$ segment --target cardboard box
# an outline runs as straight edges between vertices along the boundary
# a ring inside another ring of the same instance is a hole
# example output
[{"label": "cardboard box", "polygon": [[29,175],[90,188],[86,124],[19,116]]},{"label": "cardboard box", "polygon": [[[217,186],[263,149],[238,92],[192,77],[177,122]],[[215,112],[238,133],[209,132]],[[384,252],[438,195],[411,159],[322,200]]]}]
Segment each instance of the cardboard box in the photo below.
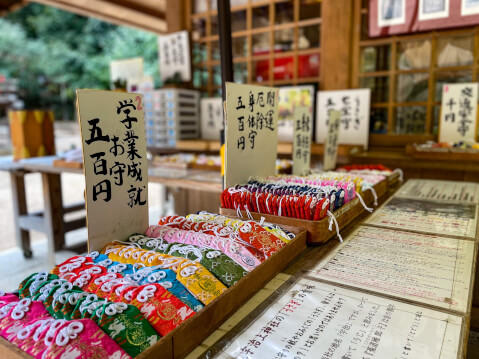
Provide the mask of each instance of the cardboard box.
[{"label": "cardboard box", "polygon": [[12,144],[13,156],[15,160],[33,157],[55,155],[54,133],[54,129],[53,125],[54,119],[53,111],[42,111],[38,110],[32,111],[21,110],[19,111],[10,111],[9,115],[10,131]]}]

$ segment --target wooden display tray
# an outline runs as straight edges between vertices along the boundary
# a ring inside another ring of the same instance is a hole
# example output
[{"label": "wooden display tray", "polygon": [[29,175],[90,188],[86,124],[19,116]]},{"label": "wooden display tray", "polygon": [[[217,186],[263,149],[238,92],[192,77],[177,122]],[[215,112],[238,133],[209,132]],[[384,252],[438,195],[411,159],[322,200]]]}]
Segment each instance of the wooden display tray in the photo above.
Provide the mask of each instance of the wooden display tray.
[{"label": "wooden display tray", "polygon": [[[318,245],[326,242],[337,234],[334,223],[331,231],[329,231],[329,216],[317,221],[308,220],[288,217],[272,215],[254,212],[250,212],[253,218],[259,222],[263,217],[266,222],[274,223],[283,226],[291,226],[305,229],[308,234],[308,244],[313,245]],[[334,212],[333,214],[337,220],[340,231],[360,215],[365,210],[357,197]],[[221,207],[220,210],[220,214],[233,217],[237,216],[237,210],[225,208]],[[249,218],[246,212],[242,211],[243,218]]]},{"label": "wooden display tray", "polygon": [[[302,229],[289,226],[282,226],[287,230],[296,234],[296,238],[231,287],[194,316],[162,338],[154,345],[140,354],[135,358],[142,359],[170,358],[179,359],[183,358],[188,354],[212,333],[242,305],[268,282],[285,268],[297,257],[306,250],[306,232]],[[0,359],[15,359],[26,358],[31,359],[32,357],[4,339],[0,337]]]},{"label": "wooden display tray", "polygon": [[53,166],[56,167],[70,168],[81,169],[83,168],[83,163],[81,162],[66,161],[63,159],[57,159],[53,161]]},{"label": "wooden display tray", "polygon": [[[388,187],[388,183],[387,179],[384,180],[374,185],[373,188],[376,193],[378,199],[385,195],[387,193]],[[374,203],[374,196],[371,190],[365,190],[367,191],[363,191],[362,195],[363,199],[366,204],[366,205],[370,205]]]},{"label": "wooden display tray", "polygon": [[479,151],[475,150],[470,150],[451,148],[441,148],[434,150],[418,150],[415,146],[411,146],[406,148],[406,154],[410,155],[414,159],[418,159],[446,161],[474,162],[479,162]]}]

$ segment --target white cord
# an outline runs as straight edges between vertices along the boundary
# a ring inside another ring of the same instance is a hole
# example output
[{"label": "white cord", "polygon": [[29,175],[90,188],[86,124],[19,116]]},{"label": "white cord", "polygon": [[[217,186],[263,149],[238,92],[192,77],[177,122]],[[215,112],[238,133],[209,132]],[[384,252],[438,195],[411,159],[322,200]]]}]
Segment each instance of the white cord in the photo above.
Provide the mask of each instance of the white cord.
[{"label": "white cord", "polygon": [[356,194],[358,197],[365,210],[369,212],[373,212],[373,209],[369,207],[368,208],[364,201],[361,195],[357,192],[356,193]]},{"label": "white cord", "polygon": [[378,197],[376,192],[372,186],[368,186],[365,190],[371,190],[372,193],[374,198],[374,206],[378,206]]},{"label": "white cord", "polygon": [[335,217],[328,209],[327,214],[330,218],[329,228],[330,232],[332,229],[332,225],[333,221],[336,227],[336,230],[338,238],[341,243],[343,242],[343,239],[339,231],[339,226]]},{"label": "white cord", "polygon": [[402,182],[404,181],[404,177],[403,170],[399,168],[395,168],[397,169],[394,169],[393,173],[398,173],[399,175],[399,181]]}]

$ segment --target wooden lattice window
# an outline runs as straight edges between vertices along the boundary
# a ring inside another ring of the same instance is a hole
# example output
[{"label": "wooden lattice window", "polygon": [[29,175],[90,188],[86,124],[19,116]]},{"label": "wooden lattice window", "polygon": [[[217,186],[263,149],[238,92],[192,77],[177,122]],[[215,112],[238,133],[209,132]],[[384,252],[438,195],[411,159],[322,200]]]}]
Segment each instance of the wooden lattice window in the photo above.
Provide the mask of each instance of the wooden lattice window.
[{"label": "wooden lattice window", "polygon": [[[231,0],[231,20],[233,44],[234,80],[239,83],[262,84],[272,86],[320,83],[321,0]],[[187,23],[192,35],[193,86],[202,91],[203,96],[221,96],[221,78],[218,24],[216,0],[190,0]]]}]

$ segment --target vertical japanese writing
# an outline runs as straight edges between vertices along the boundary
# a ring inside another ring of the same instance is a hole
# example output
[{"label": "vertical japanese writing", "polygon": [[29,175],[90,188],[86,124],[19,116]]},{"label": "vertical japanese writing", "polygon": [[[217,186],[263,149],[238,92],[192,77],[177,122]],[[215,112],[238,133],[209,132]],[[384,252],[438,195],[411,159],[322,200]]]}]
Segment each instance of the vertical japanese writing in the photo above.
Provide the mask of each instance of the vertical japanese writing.
[{"label": "vertical japanese writing", "polygon": [[[119,101],[115,111],[119,118],[120,123],[125,127],[124,139],[112,134],[104,133],[100,117],[88,120],[88,128],[89,138],[85,140],[86,146],[94,146],[98,142],[108,144],[105,146],[97,146],[100,150],[93,150],[90,155],[91,163],[85,165],[92,165],[93,173],[99,180],[92,184],[92,198],[94,202],[101,200],[108,202],[112,199],[112,186],[123,186],[125,177],[126,176],[133,178],[135,182],[142,182],[142,157],[139,153],[137,146],[138,135],[135,132],[135,126],[138,122],[138,118],[135,115],[137,108],[132,99],[129,100]],[[145,189],[145,186],[136,186],[131,185],[127,190],[128,205],[131,207],[138,205],[142,206],[146,204],[146,199],[142,193]],[[114,160],[107,161],[106,150],[112,155]]]},{"label": "vertical japanese writing", "polygon": [[243,98],[245,96],[237,96],[235,102],[237,127],[239,136],[236,141],[237,149],[243,151],[247,149],[254,150],[257,145],[257,138],[260,133],[275,130],[275,113],[274,109],[275,97],[275,91],[258,91],[250,90],[247,99]]},{"label": "vertical japanese writing", "polygon": [[471,118],[472,112],[472,108],[471,104],[472,100],[472,96],[473,96],[471,87],[466,87],[461,90],[461,95],[459,101],[459,113],[458,111],[459,118],[457,130],[463,138],[470,129],[470,126],[473,122]]},{"label": "vertical japanese writing", "polygon": [[478,83],[463,83],[461,84],[447,84],[443,86],[441,117],[439,129],[439,141],[444,142],[457,142],[465,140],[475,140],[476,136],[476,127],[477,119],[476,119],[478,95]]}]

